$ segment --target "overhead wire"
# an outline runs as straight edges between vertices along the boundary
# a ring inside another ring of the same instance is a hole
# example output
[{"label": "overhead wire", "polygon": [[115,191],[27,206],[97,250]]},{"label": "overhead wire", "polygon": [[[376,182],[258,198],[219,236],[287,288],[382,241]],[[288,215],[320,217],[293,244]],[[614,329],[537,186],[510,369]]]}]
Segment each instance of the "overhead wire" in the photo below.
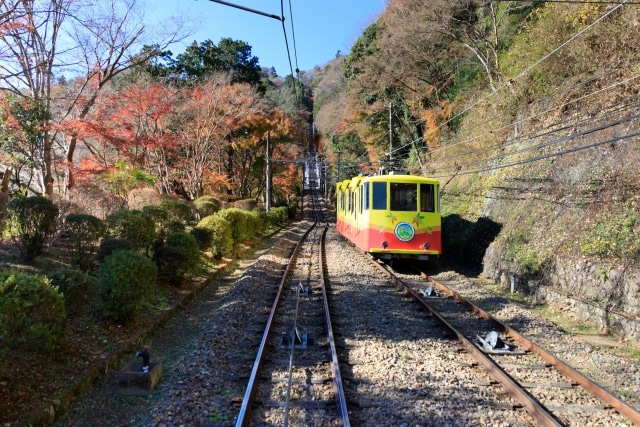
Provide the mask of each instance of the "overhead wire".
[{"label": "overhead wire", "polygon": [[[570,100],[564,103],[528,117],[511,122],[501,126],[467,138],[445,146],[440,148],[446,149],[470,142],[500,130],[513,126],[517,126],[526,122],[540,117],[554,110],[560,109],[580,100],[618,85],[626,83],[631,80],[640,76],[639,74],[631,78],[602,89],[597,90],[574,100]],[[561,95],[572,91],[578,88],[592,83],[596,81],[640,64],[640,60],[621,66],[584,80],[574,85],[565,88],[551,96],[530,102],[536,104],[543,105],[549,103],[552,99],[557,98]],[[511,114],[506,112],[491,117],[471,127],[466,133],[468,134],[477,129],[485,127],[490,123],[501,119]]]},{"label": "overhead wire", "polygon": [[[640,94],[617,102],[611,105],[604,106],[600,111],[596,111],[585,113],[589,116],[570,124],[562,126],[564,121],[555,122],[522,136],[522,135],[502,141],[495,145],[488,146],[480,150],[450,156],[440,157],[433,161],[430,165],[454,161],[465,156],[473,155],[497,149],[502,149],[515,143],[519,143],[536,138],[571,128],[577,127],[581,123],[587,121],[593,121],[596,115],[607,109],[610,114],[612,109],[624,104],[640,98]],[[501,130],[538,117],[542,115],[557,109],[563,108],[571,104],[578,102],[607,90],[629,82],[640,77],[640,74],[634,76],[606,87],[547,110],[543,112],[501,127],[496,130]],[[472,140],[466,140],[450,146],[460,145],[460,144],[469,142]],[[488,135],[486,133],[477,137]]]}]

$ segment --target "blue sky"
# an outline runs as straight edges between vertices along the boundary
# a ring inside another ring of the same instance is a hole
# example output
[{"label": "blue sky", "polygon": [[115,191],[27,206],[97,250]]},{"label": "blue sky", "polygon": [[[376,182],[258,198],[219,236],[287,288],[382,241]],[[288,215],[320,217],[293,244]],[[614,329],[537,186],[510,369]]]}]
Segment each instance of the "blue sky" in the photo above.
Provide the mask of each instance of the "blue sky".
[{"label": "blue sky", "polygon": [[[349,53],[351,47],[367,26],[374,22],[385,6],[387,0],[289,0],[245,0],[224,0],[229,3],[277,16],[281,16],[281,2],[284,7],[285,27],[293,71],[298,68],[302,71],[310,70],[317,65],[322,65],[333,59],[339,50],[344,56]],[[280,77],[291,74],[282,21],[207,0],[147,0],[147,8],[153,12],[154,19],[172,16],[183,15],[198,24],[199,30],[179,45],[169,47],[174,56],[183,52],[185,46],[191,44],[194,40],[200,43],[208,39],[217,44],[221,38],[229,38],[246,42],[252,47],[252,55],[258,57],[261,67],[274,67]],[[289,13],[291,3],[292,20]]]}]

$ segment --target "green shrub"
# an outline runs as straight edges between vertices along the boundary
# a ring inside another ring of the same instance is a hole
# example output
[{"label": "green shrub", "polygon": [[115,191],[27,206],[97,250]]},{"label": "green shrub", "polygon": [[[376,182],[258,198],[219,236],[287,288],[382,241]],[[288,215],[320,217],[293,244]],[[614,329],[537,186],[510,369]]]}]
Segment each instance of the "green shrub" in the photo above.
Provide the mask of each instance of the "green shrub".
[{"label": "green shrub", "polygon": [[288,215],[288,207],[278,207],[270,210],[267,214],[267,220],[270,227],[278,227],[287,222],[289,218]]},{"label": "green shrub", "polygon": [[157,268],[151,260],[138,252],[131,250],[117,250],[106,258],[99,268],[98,287],[98,309],[105,318],[124,323],[130,322],[136,318],[146,303],[151,302],[155,294],[157,277]]},{"label": "green shrub", "polygon": [[96,250],[97,244],[101,236],[104,235],[106,228],[105,224],[98,218],[92,215],[86,214],[69,214],[66,218],[63,228],[65,237],[67,238],[67,246],[72,258],[73,263],[85,272],[89,269],[91,258]]},{"label": "green shrub", "polygon": [[217,199],[211,196],[202,196],[195,200],[194,203],[195,208],[200,217],[203,218],[207,216],[212,215],[219,211],[221,207],[221,202]]},{"label": "green shrub", "polygon": [[34,196],[32,197],[21,197],[11,200],[8,205],[7,217],[9,226],[9,231],[16,242],[23,256],[29,261],[43,253],[47,239],[54,235],[57,230],[57,222],[59,211],[58,207],[49,199],[43,196]]},{"label": "green shrub", "polygon": [[298,201],[296,198],[288,207],[288,219],[294,219],[298,208]]},{"label": "green shrub", "polygon": [[175,284],[180,282],[186,273],[193,272],[199,264],[200,258],[200,251],[198,245],[194,236],[185,232],[177,232],[168,236],[164,246],[160,248],[154,255],[154,261],[158,269],[158,276],[162,279]]},{"label": "green shrub", "polygon": [[0,272],[0,343],[0,347],[7,346],[12,346],[36,350],[42,348],[51,349],[62,332],[66,315],[63,297],[55,286],[51,286],[50,280],[43,276],[13,271]]},{"label": "green shrub", "polygon": [[190,230],[190,234],[194,236],[200,250],[203,251],[207,250],[211,247],[213,238],[211,230],[203,227],[196,226]]},{"label": "green shrub", "polygon": [[242,199],[244,200],[239,200],[235,202],[234,203],[234,207],[235,207],[242,210],[251,211],[257,208],[258,204],[258,202],[254,199]]},{"label": "green shrub", "polygon": [[235,244],[250,237],[249,231],[247,225],[247,211],[235,208],[221,210],[214,215],[226,219],[231,225],[231,230],[233,242]]},{"label": "green shrub", "polygon": [[233,240],[230,222],[224,218],[215,214],[204,218],[197,224],[197,228],[207,229],[211,235],[211,244],[210,249],[213,256],[218,259],[231,254],[233,247]]},{"label": "green shrub", "polygon": [[107,216],[105,220],[107,228],[107,237],[129,240],[133,245],[135,249],[141,250],[148,254],[151,247],[156,237],[155,223],[150,216],[141,211],[129,210],[119,210]]},{"label": "green shrub", "polygon": [[164,240],[169,233],[167,231],[167,227],[170,221],[171,216],[169,211],[162,206],[158,205],[147,205],[142,208],[142,212],[150,217],[154,221],[156,229],[156,244],[163,245]]},{"label": "green shrub", "polygon": [[77,316],[82,316],[86,314],[89,306],[96,295],[96,286],[93,277],[83,272],[69,268],[62,267],[46,275],[50,280],[52,285],[58,288],[63,295],[66,310],[68,317]]},{"label": "green shrub", "polygon": [[187,204],[182,202],[170,200],[165,200],[160,203],[161,207],[167,210],[170,214],[172,220],[176,220],[186,222],[191,219],[192,215],[191,207]]},{"label": "green shrub", "polygon": [[264,233],[266,231],[268,223],[266,212],[262,211],[252,211],[247,213],[247,227],[249,231],[249,235],[253,236]]},{"label": "green shrub", "polygon": [[97,253],[97,257],[98,261],[102,262],[110,255],[117,250],[135,250],[134,246],[131,241],[125,239],[109,238],[104,238],[101,242]]}]

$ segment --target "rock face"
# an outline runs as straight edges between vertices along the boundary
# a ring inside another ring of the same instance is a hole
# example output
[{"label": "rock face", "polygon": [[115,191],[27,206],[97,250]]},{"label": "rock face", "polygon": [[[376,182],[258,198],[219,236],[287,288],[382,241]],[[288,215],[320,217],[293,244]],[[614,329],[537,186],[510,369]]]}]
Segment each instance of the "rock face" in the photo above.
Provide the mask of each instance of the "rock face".
[{"label": "rock face", "polygon": [[510,289],[512,280],[517,291],[533,296],[539,301],[543,301],[565,311],[574,312],[579,319],[595,326],[601,333],[612,333],[630,341],[640,342],[640,274],[637,270],[623,266],[606,266],[582,259],[568,259],[558,258],[546,264],[543,276],[533,280],[520,273],[513,265],[503,260],[497,250],[490,247],[487,251],[483,263],[483,275]]},{"label": "rock face", "polygon": [[144,396],[150,394],[160,379],[162,372],[162,364],[160,361],[150,362],[148,372],[143,371],[143,361],[133,361],[128,364],[117,374],[118,384],[118,390],[120,394],[127,395],[135,395]]}]

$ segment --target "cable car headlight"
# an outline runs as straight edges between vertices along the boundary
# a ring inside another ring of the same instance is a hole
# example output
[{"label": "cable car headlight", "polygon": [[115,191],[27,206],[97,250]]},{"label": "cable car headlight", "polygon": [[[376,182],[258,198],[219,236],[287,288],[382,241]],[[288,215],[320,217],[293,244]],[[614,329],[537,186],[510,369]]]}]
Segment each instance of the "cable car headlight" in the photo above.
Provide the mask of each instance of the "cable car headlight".
[{"label": "cable car headlight", "polygon": [[430,247],[430,243],[426,242],[422,244],[422,248],[425,250],[429,249]]},{"label": "cable car headlight", "polygon": [[385,249],[387,248],[389,244],[388,243],[387,241],[383,241],[381,244],[382,248]]}]

